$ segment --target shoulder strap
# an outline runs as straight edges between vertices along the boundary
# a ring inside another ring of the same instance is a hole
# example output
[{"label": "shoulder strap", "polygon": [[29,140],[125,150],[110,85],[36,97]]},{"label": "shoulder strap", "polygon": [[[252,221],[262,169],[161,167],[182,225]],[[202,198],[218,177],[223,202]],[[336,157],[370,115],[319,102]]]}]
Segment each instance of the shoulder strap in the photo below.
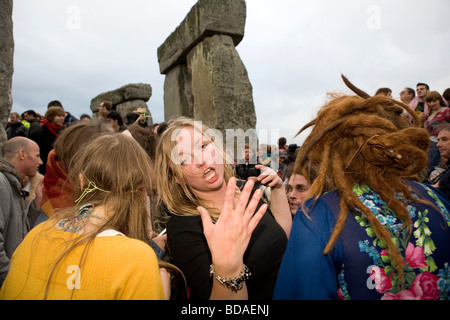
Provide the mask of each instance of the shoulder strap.
[{"label": "shoulder strap", "polygon": [[107,229],[97,235],[97,237],[115,236],[121,235],[119,236],[125,236],[124,234],[120,232],[113,229]]}]

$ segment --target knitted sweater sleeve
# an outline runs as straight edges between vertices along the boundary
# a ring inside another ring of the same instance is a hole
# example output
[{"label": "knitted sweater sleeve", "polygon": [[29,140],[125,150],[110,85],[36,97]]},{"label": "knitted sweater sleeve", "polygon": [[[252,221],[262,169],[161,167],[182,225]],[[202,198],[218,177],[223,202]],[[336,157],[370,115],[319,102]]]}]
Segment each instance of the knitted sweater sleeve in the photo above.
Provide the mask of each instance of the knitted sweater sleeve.
[{"label": "knitted sweater sleeve", "polygon": [[113,253],[116,258],[111,260],[110,277],[110,289],[111,299],[128,300],[164,300],[164,292],[159,270],[158,262],[155,254],[152,248],[143,242],[133,239],[126,239],[128,241],[120,242],[116,245]]}]

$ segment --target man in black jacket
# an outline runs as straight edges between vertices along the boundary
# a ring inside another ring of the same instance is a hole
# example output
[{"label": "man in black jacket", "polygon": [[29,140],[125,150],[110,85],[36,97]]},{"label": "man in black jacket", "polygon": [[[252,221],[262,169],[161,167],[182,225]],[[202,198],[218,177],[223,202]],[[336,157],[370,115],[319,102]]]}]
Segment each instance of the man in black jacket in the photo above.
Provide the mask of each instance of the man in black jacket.
[{"label": "man in black jacket", "polygon": [[28,130],[28,135],[26,136],[35,142],[37,138],[36,138],[40,130],[40,120],[37,116],[36,112],[33,110],[28,110],[23,113],[23,118],[30,123],[30,126]]},{"label": "man in black jacket", "polygon": [[22,124],[20,115],[16,112],[12,112],[10,115],[10,120],[11,120],[7,125],[5,129],[7,134],[7,138],[8,140],[14,137],[23,136],[21,137],[26,137],[28,132],[28,129]]},{"label": "man in black jacket", "polygon": [[259,176],[260,170],[255,168],[255,165],[259,164],[257,160],[255,152],[248,146],[250,145],[246,143],[244,148],[243,157],[239,161],[235,168],[235,174],[238,179],[246,180],[252,176]]}]

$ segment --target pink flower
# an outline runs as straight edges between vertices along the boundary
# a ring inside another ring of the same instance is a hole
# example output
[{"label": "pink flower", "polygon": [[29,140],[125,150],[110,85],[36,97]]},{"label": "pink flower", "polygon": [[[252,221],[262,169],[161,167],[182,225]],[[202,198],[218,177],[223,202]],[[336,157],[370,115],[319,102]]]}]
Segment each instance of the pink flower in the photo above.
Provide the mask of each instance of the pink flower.
[{"label": "pink flower", "polygon": [[423,253],[423,248],[419,247],[414,247],[413,243],[409,243],[407,248],[405,252],[405,261],[410,264],[408,265],[412,268],[423,268],[428,266],[425,262],[425,256]]},{"label": "pink flower", "polygon": [[422,300],[435,300],[439,298],[440,293],[437,287],[437,282],[439,279],[437,276],[426,271],[426,272],[419,274],[412,283],[410,289],[413,292],[414,296],[418,297]]},{"label": "pink flower", "polygon": [[338,300],[345,300],[345,297],[344,296],[341,288],[339,288],[337,292]]},{"label": "pink flower", "polygon": [[[414,247],[414,245],[410,242],[409,242],[406,250],[405,251],[405,259],[406,263],[409,263],[410,268],[422,268],[427,267],[427,265],[425,261],[425,256],[423,253],[423,248],[419,247]],[[383,249],[380,254],[382,256],[389,256],[389,255],[385,249]]]},{"label": "pink flower", "polygon": [[371,271],[370,276],[375,282],[376,286],[375,287],[377,291],[377,292],[382,293],[392,289],[391,277],[386,276],[384,268],[381,268],[374,266]]},{"label": "pink flower", "polygon": [[416,276],[409,289],[398,292],[397,294],[387,293],[382,297],[382,300],[435,300],[439,298],[439,291],[437,285],[438,277],[427,271],[423,273]]}]

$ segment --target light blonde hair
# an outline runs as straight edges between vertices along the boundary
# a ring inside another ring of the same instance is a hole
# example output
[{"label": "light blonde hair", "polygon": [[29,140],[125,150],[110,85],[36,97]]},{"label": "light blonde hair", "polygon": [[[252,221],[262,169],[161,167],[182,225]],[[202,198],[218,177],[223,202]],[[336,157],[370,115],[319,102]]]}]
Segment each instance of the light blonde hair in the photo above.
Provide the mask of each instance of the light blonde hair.
[{"label": "light blonde hair", "polygon": [[213,218],[217,218],[220,212],[209,204],[207,200],[199,198],[191,187],[187,184],[183,173],[181,164],[177,164],[172,157],[173,151],[177,144],[176,137],[181,129],[190,127],[202,133],[205,137],[211,141],[215,148],[216,152],[219,152],[224,164],[224,177],[226,184],[233,175],[233,171],[223,147],[223,142],[214,135],[214,131],[199,122],[194,122],[192,118],[180,117],[172,122],[162,135],[157,146],[155,166],[159,170],[156,177],[156,183],[159,199],[169,212],[176,215],[187,216],[192,216],[199,215],[197,208],[199,205],[205,207]]},{"label": "light blonde hair", "polygon": [[[100,189],[108,191],[95,190],[87,194],[78,205],[80,206],[90,203],[96,206],[104,205],[111,214],[111,219],[104,228],[112,228],[120,231],[130,237],[141,240],[147,240],[145,205],[146,190],[151,190],[151,173],[152,169],[150,159],[144,150],[134,139],[122,134],[103,134],[86,145],[79,153],[75,155],[70,164],[69,177],[74,187],[74,198],[78,198],[91,180]],[[82,189],[80,186],[79,174],[83,175],[85,181]],[[73,208],[76,215],[78,208]]]},{"label": "light blonde hair", "polygon": [[114,131],[111,125],[106,122],[78,122],[63,130],[54,142],[54,150],[57,155],[62,168],[67,172],[70,161],[74,155],[78,153],[81,147],[86,143],[92,140],[102,133],[108,132],[113,133]]}]

